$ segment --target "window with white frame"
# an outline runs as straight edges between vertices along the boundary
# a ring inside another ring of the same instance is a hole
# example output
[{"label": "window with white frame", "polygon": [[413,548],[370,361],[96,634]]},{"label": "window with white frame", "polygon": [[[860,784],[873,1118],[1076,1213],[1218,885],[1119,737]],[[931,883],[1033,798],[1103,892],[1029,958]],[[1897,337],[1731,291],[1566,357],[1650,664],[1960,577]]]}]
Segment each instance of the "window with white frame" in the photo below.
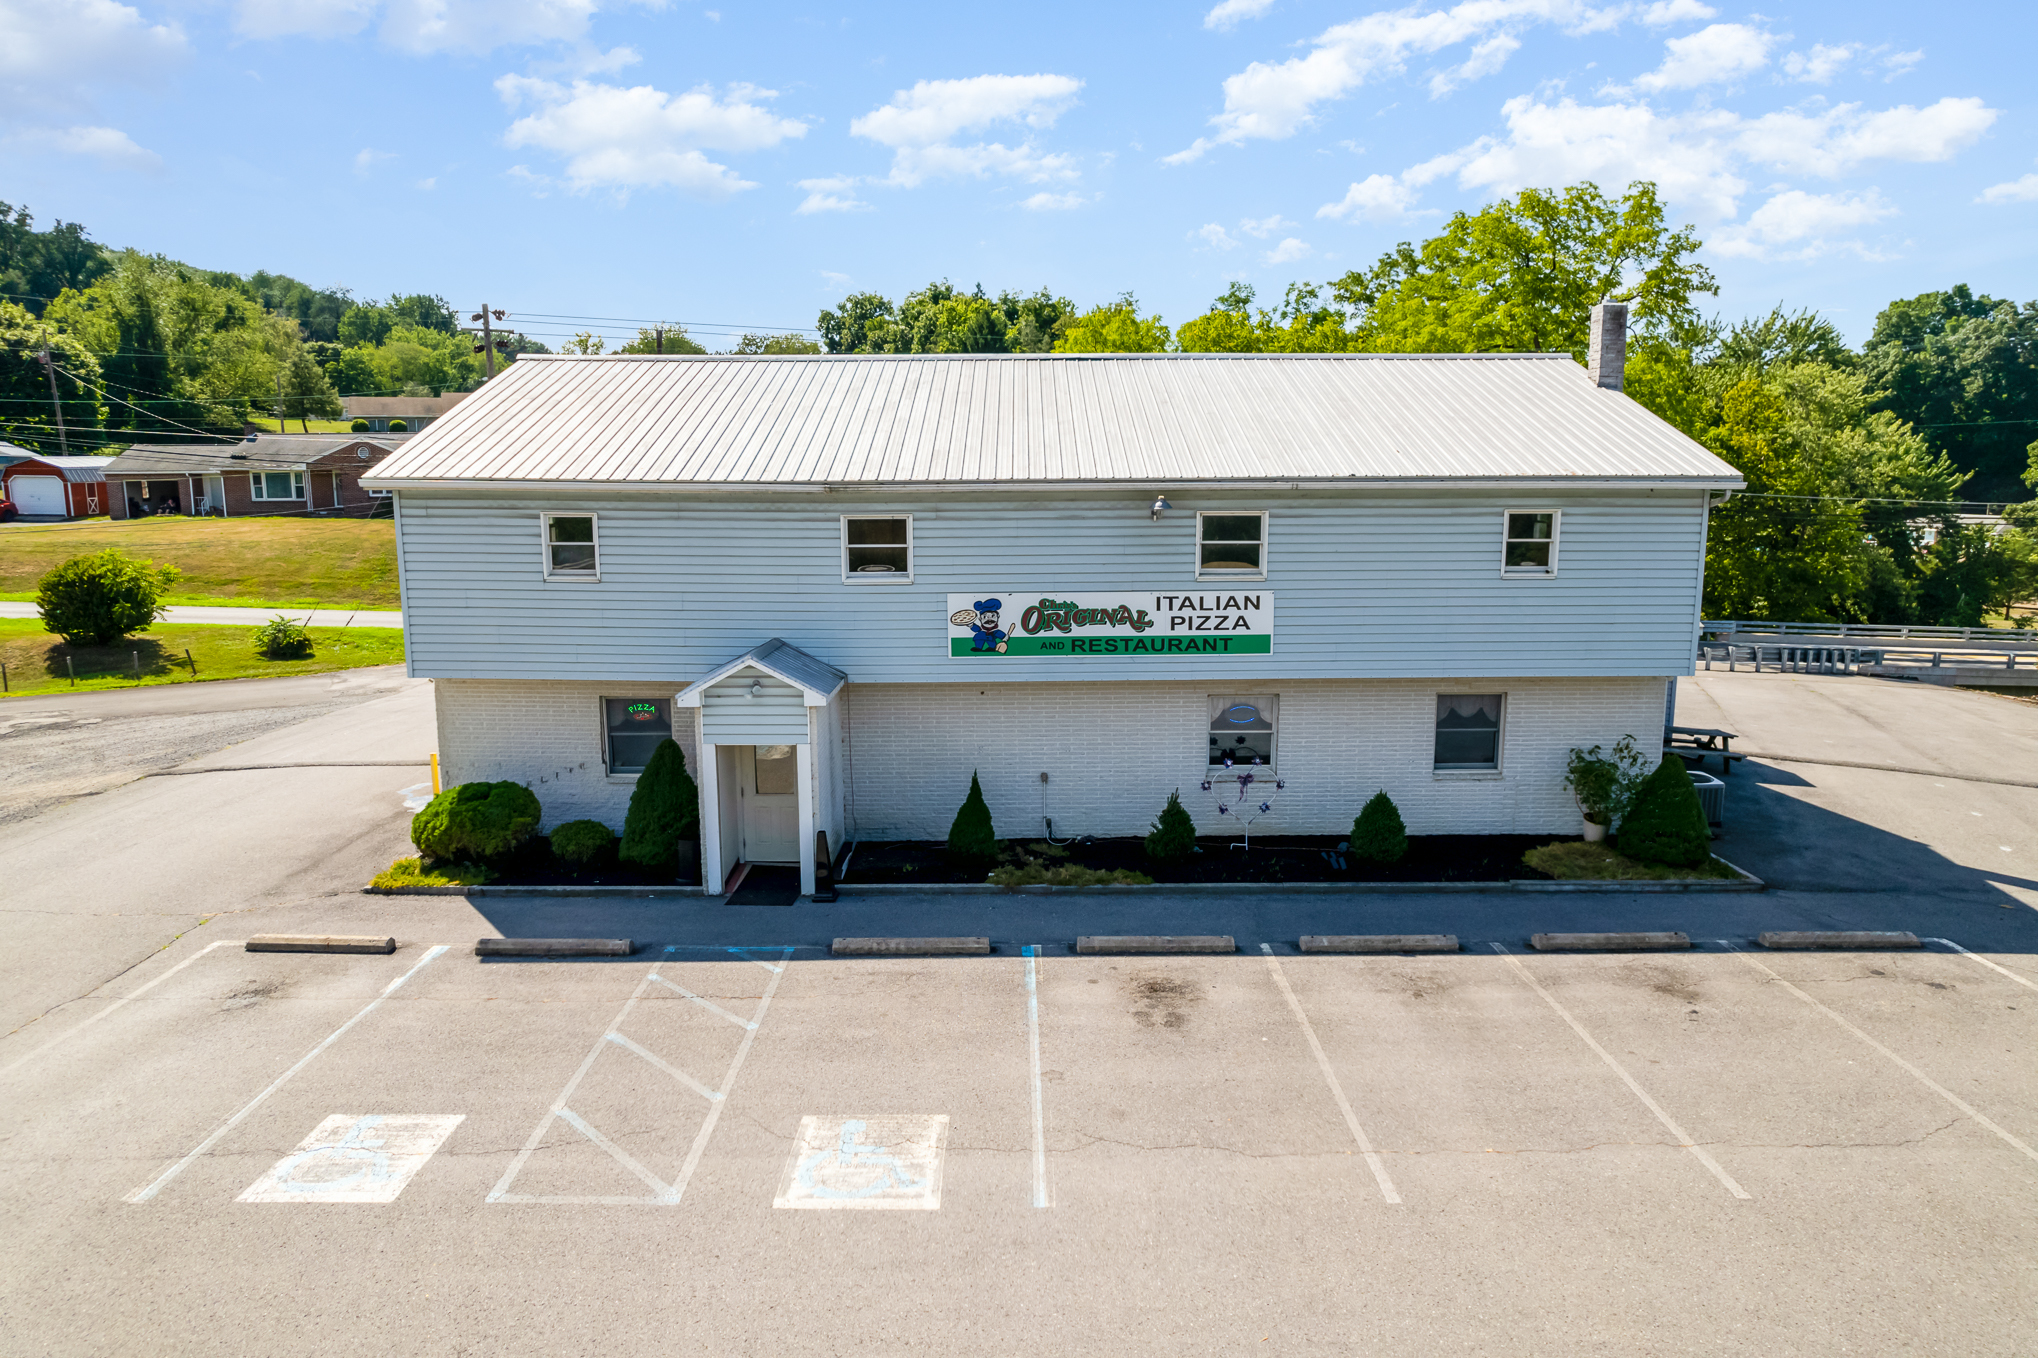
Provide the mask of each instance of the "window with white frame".
[{"label": "window with white frame", "polygon": [[546,514],[542,518],[545,577],[551,580],[595,580],[599,578],[597,525],[595,515]]},{"label": "window with white frame", "polygon": [[1223,770],[1240,766],[1273,768],[1275,758],[1278,698],[1271,695],[1219,695],[1211,697],[1207,762],[1210,769]]},{"label": "window with white frame", "polygon": [[1439,771],[1497,771],[1499,764],[1504,694],[1438,694],[1436,705],[1433,768]]},{"label": "window with white frame", "polygon": [[1261,577],[1265,576],[1267,515],[1263,513],[1201,512],[1198,516],[1198,545],[1197,568],[1198,578]]},{"label": "window with white frame", "polygon": [[1504,512],[1503,574],[1511,576],[1550,576],[1556,573],[1559,518],[1559,511],[1510,511]]},{"label": "window with white frame", "polygon": [[302,471],[290,472],[273,472],[251,472],[251,495],[255,500],[303,500],[305,496],[305,475]]},{"label": "window with white frame", "polygon": [[606,698],[602,700],[605,728],[605,758],[609,774],[633,774],[641,772],[660,745],[672,736],[670,699],[634,698]]},{"label": "window with white frame", "polygon": [[842,516],[843,577],[847,581],[858,583],[909,583],[912,575],[912,518],[902,516]]}]

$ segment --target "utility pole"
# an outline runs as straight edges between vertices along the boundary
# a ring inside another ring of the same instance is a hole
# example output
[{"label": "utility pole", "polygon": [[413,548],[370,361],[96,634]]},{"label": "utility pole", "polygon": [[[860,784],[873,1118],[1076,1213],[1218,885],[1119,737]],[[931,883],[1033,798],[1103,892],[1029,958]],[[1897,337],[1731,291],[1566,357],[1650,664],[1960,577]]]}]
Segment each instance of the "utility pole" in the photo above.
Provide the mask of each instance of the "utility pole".
[{"label": "utility pole", "polygon": [[276,409],[279,435],[286,432],[282,371],[279,366],[276,375],[276,384],[277,390]]},{"label": "utility pole", "polygon": [[48,342],[48,333],[45,327],[43,348],[40,357],[46,371],[50,386],[55,419],[60,445],[60,455],[68,457],[68,443],[55,376],[55,368]]},{"label": "utility pole", "polygon": [[663,326],[659,326],[655,328],[655,350],[657,354],[662,355],[663,351],[663,338],[665,331]]},{"label": "utility pole", "polygon": [[484,354],[486,378],[491,379],[495,374],[495,353],[507,350],[507,341],[495,339],[491,326],[491,319],[499,321],[505,319],[505,312],[499,309],[492,310],[484,303],[482,310],[469,318],[479,323],[482,342],[474,346],[474,352]]}]

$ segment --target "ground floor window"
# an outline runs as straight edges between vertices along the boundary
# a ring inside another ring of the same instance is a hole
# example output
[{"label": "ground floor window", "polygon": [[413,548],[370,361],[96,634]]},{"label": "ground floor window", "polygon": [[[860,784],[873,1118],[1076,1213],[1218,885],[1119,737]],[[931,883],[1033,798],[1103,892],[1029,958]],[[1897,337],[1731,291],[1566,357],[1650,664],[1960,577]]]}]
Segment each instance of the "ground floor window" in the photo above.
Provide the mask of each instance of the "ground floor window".
[{"label": "ground floor window", "polygon": [[305,478],[303,472],[264,472],[251,474],[251,497],[258,500],[301,500],[305,498]]},{"label": "ground floor window", "polygon": [[1438,694],[1436,701],[1434,768],[1438,770],[1498,770],[1503,694]]},{"label": "ground floor window", "polygon": [[672,735],[670,699],[604,698],[603,703],[606,732],[606,759],[609,774],[628,774],[641,772],[659,746]]},{"label": "ground floor window", "polygon": [[1275,754],[1277,699],[1271,695],[1220,695],[1211,697],[1207,763],[1212,768],[1225,769],[1236,765],[1273,767]]},{"label": "ground floor window", "polygon": [[789,744],[761,745],[755,747],[755,793],[762,796],[797,795],[797,759],[795,746]]}]

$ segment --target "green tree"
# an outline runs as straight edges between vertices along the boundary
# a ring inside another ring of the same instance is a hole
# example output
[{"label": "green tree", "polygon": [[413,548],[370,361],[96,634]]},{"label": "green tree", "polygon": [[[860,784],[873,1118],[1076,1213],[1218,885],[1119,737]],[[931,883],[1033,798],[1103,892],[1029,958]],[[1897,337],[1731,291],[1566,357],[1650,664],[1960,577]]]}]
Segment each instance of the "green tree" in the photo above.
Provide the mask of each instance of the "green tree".
[{"label": "green tree", "polygon": [[96,553],[70,558],[47,572],[38,583],[37,609],[47,631],[60,635],[69,645],[108,645],[120,637],[147,630],[165,611],[160,599],[181,575],[175,566],[156,567],[152,561],[132,559],[113,547]]},{"label": "green tree", "polygon": [[1690,227],[1670,229],[1653,183],[1637,181],[1618,199],[1608,199],[1594,183],[1582,182],[1560,190],[1528,189],[1473,213],[1460,212],[1419,250],[1405,241],[1367,270],[1353,270],[1331,285],[1336,301],[1350,313],[1358,347],[1379,352],[1570,352],[1585,356],[1589,308],[1606,297],[1629,302],[1633,329],[1645,336],[1677,336],[1698,325],[1693,295],[1718,291],[1709,269],[1692,258],[1701,244]]},{"label": "green tree", "polygon": [[[0,299],[0,428],[7,440],[40,453],[55,454],[66,445],[74,452],[96,452],[105,413],[96,393],[102,374],[97,356],[77,337],[47,328],[19,305]],[[39,359],[46,342],[56,369],[57,394],[67,438],[59,442],[49,376]]]},{"label": "green tree", "polygon": [[[612,351],[621,354],[705,354],[707,350],[689,337],[684,327],[679,325],[662,326],[662,337],[657,326],[640,329],[636,337]],[[544,351],[541,345],[537,352]]]},{"label": "green tree", "polygon": [[336,337],[340,343],[350,346],[376,347],[384,342],[397,322],[388,309],[381,305],[370,302],[351,307],[339,318]]},{"label": "green tree", "polygon": [[292,355],[282,374],[283,398],[282,419],[298,418],[304,432],[308,432],[309,418],[338,419],[343,412],[343,407],[332,385],[312,354],[300,346]]},{"label": "green tree", "polygon": [[392,296],[385,306],[396,326],[408,326],[437,331],[450,336],[460,335],[460,318],[442,296],[424,294],[412,294],[404,296]]},{"label": "green tree", "polygon": [[0,202],[0,292],[35,316],[67,289],[83,291],[111,268],[103,248],[90,240],[81,224],[58,221],[49,231],[36,232],[29,209]]},{"label": "green tree", "polygon": [[1253,308],[1254,291],[1249,285],[1234,283],[1213,305],[1211,311],[1182,325],[1178,338],[1183,352],[1330,353],[1347,351],[1357,346],[1357,338],[1346,328],[1346,315],[1339,306],[1324,304],[1319,287],[1305,283],[1290,284],[1276,308]]},{"label": "green tree", "polygon": [[753,334],[745,333],[730,352],[737,354],[772,355],[802,355],[819,354],[823,352],[822,344],[798,334]]},{"label": "green tree", "polygon": [[1127,293],[1114,302],[1095,307],[1072,320],[1055,344],[1055,353],[1157,353],[1169,351],[1173,342],[1173,334],[1158,315],[1140,317],[1135,297]]},{"label": "green tree", "polygon": [[873,353],[890,351],[877,346],[889,335],[895,315],[895,309],[889,300],[875,293],[859,293],[848,296],[840,305],[840,311],[823,309],[819,315],[816,326],[829,353]]}]

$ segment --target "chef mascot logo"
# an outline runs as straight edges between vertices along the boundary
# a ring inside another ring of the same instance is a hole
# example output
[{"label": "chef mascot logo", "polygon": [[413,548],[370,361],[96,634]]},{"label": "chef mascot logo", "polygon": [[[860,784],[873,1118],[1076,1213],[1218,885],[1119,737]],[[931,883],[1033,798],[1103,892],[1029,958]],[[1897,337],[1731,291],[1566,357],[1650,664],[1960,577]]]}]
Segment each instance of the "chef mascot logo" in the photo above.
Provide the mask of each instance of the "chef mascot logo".
[{"label": "chef mascot logo", "polygon": [[991,598],[975,601],[971,609],[959,610],[951,615],[951,625],[970,628],[973,639],[972,654],[1006,654],[1008,650],[1007,632],[999,627],[1002,599]]}]

